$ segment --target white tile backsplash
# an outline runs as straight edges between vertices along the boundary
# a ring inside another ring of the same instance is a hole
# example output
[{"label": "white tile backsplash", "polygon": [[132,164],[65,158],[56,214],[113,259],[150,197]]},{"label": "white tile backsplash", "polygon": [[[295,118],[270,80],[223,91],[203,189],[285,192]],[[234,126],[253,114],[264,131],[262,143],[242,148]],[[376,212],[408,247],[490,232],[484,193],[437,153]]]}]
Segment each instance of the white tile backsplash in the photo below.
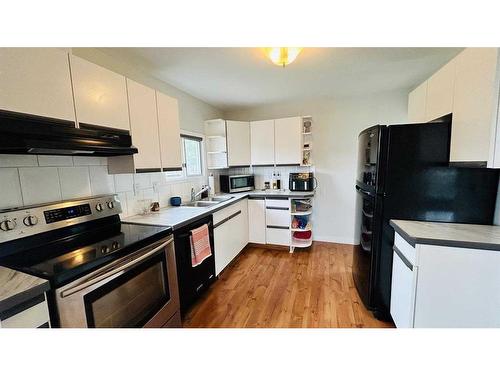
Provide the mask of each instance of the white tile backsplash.
[{"label": "white tile backsplash", "polygon": [[111,194],[115,192],[115,187],[114,180],[113,176],[108,174],[107,167],[105,166],[89,166],[90,178],[91,187],[92,195],[96,195]]},{"label": "white tile backsplash", "polygon": [[22,206],[23,202],[21,192],[18,168],[0,168],[1,193],[0,196],[0,209],[10,208],[15,207]]},{"label": "white tile backsplash", "polygon": [[136,190],[140,190],[150,188],[152,187],[151,180],[151,173],[138,173],[133,175],[134,177],[134,187]]},{"label": "white tile backsplash", "polygon": [[57,167],[27,167],[25,168],[19,168],[20,181],[23,200],[24,205],[28,205],[62,200],[59,176]]},{"label": "white tile backsplash", "polygon": [[59,174],[62,197],[62,199],[68,199],[86,197],[91,196],[92,194],[90,183],[90,178],[89,171],[88,167],[59,167]]},{"label": "white tile backsplash", "polygon": [[95,166],[104,165],[102,164],[101,163],[101,159],[106,159],[107,161],[107,158],[96,157],[84,156],[74,156],[73,159],[73,164],[76,166]]},{"label": "white tile backsplash", "polygon": [[0,209],[78,198],[94,195],[117,193],[122,204],[122,217],[139,214],[141,209],[140,199],[149,199],[159,202],[161,207],[168,206],[171,195],[181,196],[184,201],[188,201],[190,197],[191,186],[198,192],[202,185],[207,183],[207,177],[192,178],[188,180],[168,180],[164,172],[150,173],[109,175],[107,171],[107,157],[82,157],[37,155],[0,155],[0,185],[3,193],[0,197]]},{"label": "white tile backsplash", "polygon": [[23,167],[36,166],[38,165],[37,156],[35,155],[10,155],[2,154],[0,157],[0,167]]},{"label": "white tile backsplash", "polygon": [[41,166],[73,166],[73,157],[71,156],[66,156],[46,155],[39,155],[38,158],[38,165]]},{"label": "white tile backsplash", "polygon": [[115,189],[117,193],[131,191],[133,190],[133,184],[134,180],[132,174],[116,174],[118,175],[114,175],[115,185]]}]

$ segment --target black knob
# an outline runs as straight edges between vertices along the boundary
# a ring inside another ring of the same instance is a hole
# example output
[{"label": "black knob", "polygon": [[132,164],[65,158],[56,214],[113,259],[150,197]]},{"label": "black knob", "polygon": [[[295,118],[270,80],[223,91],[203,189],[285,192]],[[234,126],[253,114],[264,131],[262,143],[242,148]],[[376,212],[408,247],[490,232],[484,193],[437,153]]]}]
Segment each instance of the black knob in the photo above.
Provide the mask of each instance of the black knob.
[{"label": "black knob", "polygon": [[101,247],[101,253],[104,254],[108,253],[109,251],[109,250],[108,246],[104,245]]},{"label": "black knob", "polygon": [[108,201],[110,202],[107,202],[107,205],[109,209],[113,209],[114,207],[114,203],[112,201]]},{"label": "black knob", "polygon": [[32,215],[28,215],[23,219],[23,223],[27,226],[33,226],[37,224],[38,223],[38,219],[37,217]]},{"label": "black knob", "polygon": [[17,224],[15,220],[7,219],[6,219],[1,222],[0,223],[0,229],[4,231],[9,231],[15,229],[15,228]]},{"label": "black knob", "polygon": [[115,240],[112,244],[112,250],[115,250],[119,249],[120,246],[118,242],[116,241]]},{"label": "black knob", "polygon": [[101,203],[97,203],[99,204],[96,204],[96,209],[99,213],[100,212],[103,210],[103,207]]}]

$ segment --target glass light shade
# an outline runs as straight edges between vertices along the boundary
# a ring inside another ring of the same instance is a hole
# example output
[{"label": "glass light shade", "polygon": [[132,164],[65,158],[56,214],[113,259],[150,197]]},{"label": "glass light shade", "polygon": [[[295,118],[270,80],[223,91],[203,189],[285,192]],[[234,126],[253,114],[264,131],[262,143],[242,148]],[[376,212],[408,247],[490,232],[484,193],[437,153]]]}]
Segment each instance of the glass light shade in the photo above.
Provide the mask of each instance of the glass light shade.
[{"label": "glass light shade", "polygon": [[302,49],[301,47],[271,47],[269,48],[265,48],[265,52],[268,57],[274,64],[285,67],[287,65],[293,62],[298,56]]}]

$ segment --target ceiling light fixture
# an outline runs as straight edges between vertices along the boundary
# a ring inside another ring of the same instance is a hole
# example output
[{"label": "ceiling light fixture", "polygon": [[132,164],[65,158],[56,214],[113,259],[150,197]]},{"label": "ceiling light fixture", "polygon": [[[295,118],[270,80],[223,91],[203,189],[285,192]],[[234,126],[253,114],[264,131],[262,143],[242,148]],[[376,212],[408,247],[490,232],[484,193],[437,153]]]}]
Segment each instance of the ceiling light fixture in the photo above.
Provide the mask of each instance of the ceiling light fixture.
[{"label": "ceiling light fixture", "polygon": [[289,64],[293,62],[298,56],[302,49],[301,47],[271,47],[264,49],[267,56],[274,64],[284,67]]}]

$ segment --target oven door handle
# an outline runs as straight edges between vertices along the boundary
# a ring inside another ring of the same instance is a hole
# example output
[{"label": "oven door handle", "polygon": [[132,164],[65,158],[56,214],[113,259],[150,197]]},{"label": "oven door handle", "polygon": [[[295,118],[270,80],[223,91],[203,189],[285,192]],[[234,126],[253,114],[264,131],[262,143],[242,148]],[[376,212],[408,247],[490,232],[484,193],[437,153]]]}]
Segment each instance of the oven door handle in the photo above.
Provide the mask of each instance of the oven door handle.
[{"label": "oven door handle", "polygon": [[121,272],[131,268],[142,261],[158,252],[161,249],[166,247],[174,241],[171,239],[164,243],[163,243],[134,259],[129,262],[120,262],[120,265],[113,267],[108,271],[104,273],[101,273],[96,276],[89,279],[66,290],[61,291],[60,295],[63,298],[67,297],[89,287],[101,281],[111,277]]}]

